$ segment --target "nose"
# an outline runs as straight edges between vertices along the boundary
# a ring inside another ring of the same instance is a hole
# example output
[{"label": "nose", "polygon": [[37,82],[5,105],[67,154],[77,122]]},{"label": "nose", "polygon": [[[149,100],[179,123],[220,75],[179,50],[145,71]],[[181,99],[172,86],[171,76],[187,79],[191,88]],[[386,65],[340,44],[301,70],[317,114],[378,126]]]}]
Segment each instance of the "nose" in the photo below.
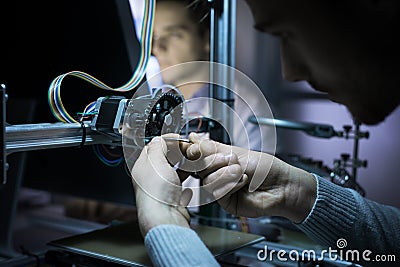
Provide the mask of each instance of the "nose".
[{"label": "nose", "polygon": [[285,80],[293,82],[299,81],[308,80],[310,76],[309,70],[306,65],[305,61],[300,53],[293,47],[291,47],[287,44],[281,44],[281,53],[282,75]]}]

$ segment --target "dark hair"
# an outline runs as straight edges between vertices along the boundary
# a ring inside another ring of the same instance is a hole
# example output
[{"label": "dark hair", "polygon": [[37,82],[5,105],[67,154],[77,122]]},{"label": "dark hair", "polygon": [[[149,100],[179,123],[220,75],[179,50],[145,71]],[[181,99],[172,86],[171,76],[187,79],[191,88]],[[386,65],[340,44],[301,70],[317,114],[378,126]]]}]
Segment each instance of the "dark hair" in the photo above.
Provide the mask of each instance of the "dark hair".
[{"label": "dark hair", "polygon": [[208,1],[206,0],[157,0],[156,3],[163,2],[174,2],[179,3],[183,5],[188,9],[189,15],[189,19],[193,21],[196,25],[198,25],[199,34],[202,36],[208,32],[210,28],[210,15],[209,17],[210,9],[210,5]]}]

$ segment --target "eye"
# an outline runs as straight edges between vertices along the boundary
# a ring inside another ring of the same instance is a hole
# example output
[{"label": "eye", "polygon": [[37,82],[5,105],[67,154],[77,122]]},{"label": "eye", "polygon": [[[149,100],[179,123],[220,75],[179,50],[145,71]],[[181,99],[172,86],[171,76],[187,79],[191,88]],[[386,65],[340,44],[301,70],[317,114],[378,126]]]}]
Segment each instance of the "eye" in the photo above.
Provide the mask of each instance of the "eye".
[{"label": "eye", "polygon": [[182,38],[182,33],[180,31],[176,30],[177,31],[171,31],[168,35],[170,36],[168,37],[177,38]]}]

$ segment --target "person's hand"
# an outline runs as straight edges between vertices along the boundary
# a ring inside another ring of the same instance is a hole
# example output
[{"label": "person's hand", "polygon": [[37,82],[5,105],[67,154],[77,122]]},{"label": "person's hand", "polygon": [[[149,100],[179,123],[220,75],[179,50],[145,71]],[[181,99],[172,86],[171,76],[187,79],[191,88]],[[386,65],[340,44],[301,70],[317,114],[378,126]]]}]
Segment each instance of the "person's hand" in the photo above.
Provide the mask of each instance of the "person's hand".
[{"label": "person's hand", "polygon": [[178,175],[167,160],[166,155],[168,150],[165,141],[159,137],[155,137],[148,145],[144,147],[132,170],[132,180],[135,193],[139,224],[142,235],[145,236],[150,229],[159,225],[166,224],[172,224],[185,227],[189,227],[190,217],[186,207],[190,200],[192,193],[190,189],[182,191],[181,181]]},{"label": "person's hand", "polygon": [[[200,140],[197,135],[192,133],[189,138],[194,144],[189,147],[186,152],[188,158],[196,161],[199,168],[196,172],[203,180],[205,186],[213,184],[207,190],[211,192],[223,208],[230,213],[247,217],[274,216],[283,216],[297,223],[303,221],[312,209],[316,198],[316,181],[312,174],[292,166],[271,155],[223,144],[209,140]],[[241,168],[236,167],[238,162]]]}]

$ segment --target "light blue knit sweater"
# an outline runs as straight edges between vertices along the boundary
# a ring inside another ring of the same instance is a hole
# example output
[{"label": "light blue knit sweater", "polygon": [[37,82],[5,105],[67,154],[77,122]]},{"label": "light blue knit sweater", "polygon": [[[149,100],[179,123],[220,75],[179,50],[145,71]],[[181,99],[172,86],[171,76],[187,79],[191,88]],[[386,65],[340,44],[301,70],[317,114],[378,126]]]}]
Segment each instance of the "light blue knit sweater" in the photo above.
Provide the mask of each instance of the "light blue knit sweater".
[{"label": "light blue knit sweater", "polygon": [[[380,266],[389,265],[393,266],[400,265],[400,210],[365,199],[353,190],[338,186],[316,175],[317,183],[317,199],[311,212],[303,222],[297,225],[305,234],[322,245],[329,246],[336,250],[338,238],[347,240],[347,246],[343,249],[356,249],[361,252],[368,249],[373,253],[368,256],[372,259],[376,255],[395,255],[397,263],[360,262],[365,265]],[[195,232],[187,228],[171,225],[162,225],[152,229],[145,237],[145,246],[152,261],[155,266],[218,266],[219,264]]]}]

